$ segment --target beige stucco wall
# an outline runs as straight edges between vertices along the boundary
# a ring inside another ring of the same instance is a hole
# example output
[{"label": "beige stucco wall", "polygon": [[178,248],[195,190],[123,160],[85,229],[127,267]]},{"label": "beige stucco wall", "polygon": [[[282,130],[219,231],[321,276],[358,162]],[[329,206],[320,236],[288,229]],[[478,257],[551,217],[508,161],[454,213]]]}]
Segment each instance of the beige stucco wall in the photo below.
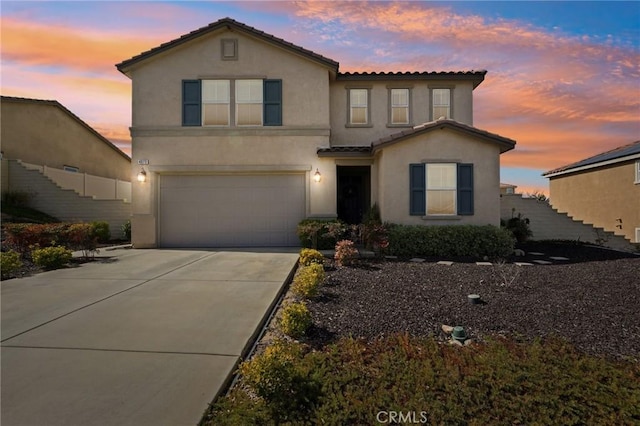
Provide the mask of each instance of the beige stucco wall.
[{"label": "beige stucco wall", "polygon": [[[453,88],[452,119],[467,125],[473,125],[473,106],[472,97],[473,86],[471,82],[449,81],[429,81],[407,80],[402,81],[336,81],[331,83],[331,123],[332,129],[331,144],[336,145],[367,145],[376,140],[426,122],[432,121],[430,115],[430,88]],[[348,88],[359,88],[370,88],[370,115],[371,121],[369,127],[347,127],[348,114],[347,95]],[[389,126],[389,88],[410,88],[410,124],[406,126]]]},{"label": "beige stucco wall", "polygon": [[[574,218],[626,237],[633,242],[640,242],[635,240],[635,228],[640,228],[640,184],[635,183],[635,160],[569,174],[550,178],[550,198],[552,206],[561,212],[567,213]],[[622,225],[622,229],[618,228],[617,225]],[[617,220],[622,219],[622,224]]]},{"label": "beige stucco wall", "polygon": [[[238,32],[220,31],[203,37],[152,58],[147,62],[134,66],[131,72],[133,83],[133,115],[132,122],[134,128],[181,126],[182,96],[182,79],[221,79],[255,78],[282,79],[283,101],[283,126],[329,128],[329,72],[327,68],[300,56],[273,46]],[[220,51],[221,39],[233,38],[238,40],[238,60],[230,61],[222,61]]]},{"label": "beige stucco wall", "polygon": [[22,160],[29,163],[62,169],[65,165],[77,167],[82,172],[98,176],[129,181],[131,177],[131,161],[104,142],[65,111],[57,106],[49,103],[24,100],[15,100],[3,98],[1,102],[1,116],[2,122],[0,127],[1,147],[5,158]]},{"label": "beige stucco wall", "polygon": [[[132,226],[132,239],[135,247],[155,247],[158,241],[159,175],[179,173],[200,174],[233,173],[304,173],[306,177],[306,216],[335,216],[336,205],[335,167],[331,167],[331,162],[317,157],[317,147],[329,147],[329,68],[301,56],[239,32],[221,30],[170,50],[133,67],[130,71],[133,89],[132,145],[133,155],[132,175],[136,175],[140,169],[137,160],[148,160],[146,183],[134,182],[132,190],[133,211]],[[282,80],[282,126],[248,127],[182,127],[182,79],[235,78],[265,78]],[[220,51],[222,38],[238,39],[238,60],[222,61]],[[322,174],[321,182],[315,183],[311,177],[317,168]]]},{"label": "beige stucco wall", "polygon": [[[454,131],[446,129],[417,135],[384,148],[376,158],[378,166],[377,174],[378,198],[382,219],[395,223],[419,225],[449,225],[454,224],[499,225],[500,217],[499,186],[499,147],[492,143],[480,141]],[[421,162],[449,162],[474,164],[474,208],[475,214],[470,216],[434,217],[410,216],[409,211],[409,164]]]}]

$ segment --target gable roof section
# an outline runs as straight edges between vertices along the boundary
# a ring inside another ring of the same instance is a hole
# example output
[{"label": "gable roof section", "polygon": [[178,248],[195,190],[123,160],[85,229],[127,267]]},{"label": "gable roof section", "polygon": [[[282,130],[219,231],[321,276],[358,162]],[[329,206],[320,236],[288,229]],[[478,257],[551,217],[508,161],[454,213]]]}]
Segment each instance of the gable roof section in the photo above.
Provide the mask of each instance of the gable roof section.
[{"label": "gable roof section", "polygon": [[437,129],[449,129],[460,132],[485,141],[498,144],[500,148],[501,153],[511,150],[515,147],[516,141],[511,139],[451,120],[447,119],[443,119],[426,123],[388,136],[373,142],[369,145],[350,146],[342,145],[335,146],[328,148],[320,148],[316,151],[319,157],[369,157],[376,151],[385,147],[402,141],[417,135],[430,132]]},{"label": "gable roof section", "polygon": [[116,67],[119,71],[126,75],[129,67],[146,60],[157,54],[161,53],[210,33],[225,28],[232,29],[256,37],[285,49],[301,55],[326,67],[337,73],[338,67],[338,62],[269,34],[257,29],[227,17],[219,20],[206,26],[193,31],[178,38],[162,44],[158,46],[117,64]]},{"label": "gable roof section", "polygon": [[448,119],[442,119],[415,126],[410,129],[405,130],[380,139],[372,143],[372,151],[376,151],[385,147],[402,141],[417,135],[430,132],[439,129],[447,129],[455,131],[492,143],[500,145],[500,152],[503,153],[512,149],[515,147],[516,141],[508,138]]},{"label": "gable roof section", "polygon": [[336,79],[339,81],[374,81],[378,80],[391,81],[418,80],[430,80],[434,81],[441,80],[457,80],[472,81],[474,90],[482,81],[483,83],[487,70],[469,71],[442,71],[420,72],[369,72],[339,73]]},{"label": "gable roof section", "polygon": [[27,98],[4,96],[0,96],[0,102],[23,103],[27,103],[47,105],[59,108],[61,110],[80,125],[90,132],[97,138],[129,161],[131,161],[130,157],[102,135],[65,107],[56,100],[43,100]]},{"label": "gable roof section", "polygon": [[636,159],[640,159],[640,141],[637,141],[630,144],[619,147],[613,149],[559,168],[551,170],[542,174],[542,176],[549,178],[565,174],[571,173],[626,161]]}]

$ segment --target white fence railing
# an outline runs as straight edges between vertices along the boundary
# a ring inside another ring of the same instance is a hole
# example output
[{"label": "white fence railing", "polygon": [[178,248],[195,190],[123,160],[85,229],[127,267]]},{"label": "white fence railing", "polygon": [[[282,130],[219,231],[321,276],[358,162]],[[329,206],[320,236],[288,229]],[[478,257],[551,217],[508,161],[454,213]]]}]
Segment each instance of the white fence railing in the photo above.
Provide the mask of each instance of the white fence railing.
[{"label": "white fence railing", "polygon": [[131,201],[131,182],[91,175],[85,173],[73,172],[50,167],[31,164],[22,162],[22,164],[26,169],[38,170],[58,185],[64,189],[71,189],[83,196],[90,196],[96,199],[110,200],[117,199]]}]

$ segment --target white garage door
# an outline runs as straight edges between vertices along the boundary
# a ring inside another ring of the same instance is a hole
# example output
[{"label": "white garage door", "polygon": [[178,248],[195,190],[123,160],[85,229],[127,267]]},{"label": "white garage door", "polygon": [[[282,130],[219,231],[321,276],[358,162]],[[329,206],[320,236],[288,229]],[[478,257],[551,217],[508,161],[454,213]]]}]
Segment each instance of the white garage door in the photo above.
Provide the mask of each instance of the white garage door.
[{"label": "white garage door", "polygon": [[160,244],[164,247],[244,247],[267,246],[297,246],[299,241],[296,235],[296,226],[305,216],[305,178],[303,174],[266,175],[162,175],[160,181]]}]

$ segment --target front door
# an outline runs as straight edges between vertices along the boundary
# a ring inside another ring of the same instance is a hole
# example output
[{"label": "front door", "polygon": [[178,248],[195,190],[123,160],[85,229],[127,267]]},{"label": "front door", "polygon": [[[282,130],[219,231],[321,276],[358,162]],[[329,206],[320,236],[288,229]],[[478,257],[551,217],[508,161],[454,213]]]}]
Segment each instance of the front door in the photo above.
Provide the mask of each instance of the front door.
[{"label": "front door", "polygon": [[361,223],[364,215],[370,205],[370,166],[337,166],[337,209],[338,219],[350,224],[357,224]]}]

